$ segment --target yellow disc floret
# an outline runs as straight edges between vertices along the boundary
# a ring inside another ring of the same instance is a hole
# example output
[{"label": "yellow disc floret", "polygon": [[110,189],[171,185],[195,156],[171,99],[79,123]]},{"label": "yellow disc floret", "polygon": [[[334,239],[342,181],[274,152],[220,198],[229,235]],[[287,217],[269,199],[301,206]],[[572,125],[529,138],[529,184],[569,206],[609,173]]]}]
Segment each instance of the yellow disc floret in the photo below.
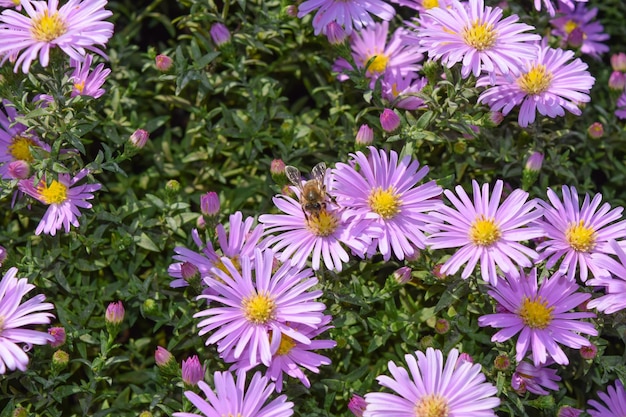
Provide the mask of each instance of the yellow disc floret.
[{"label": "yellow disc floret", "polygon": [[43,202],[49,205],[52,204],[58,204],[62,203],[67,200],[67,195],[68,187],[55,180],[53,180],[49,185],[43,184],[38,186],[37,189]]},{"label": "yellow disc floret", "polygon": [[479,215],[472,224],[469,230],[469,239],[475,246],[489,246],[498,241],[502,234],[494,218],[488,218],[483,215]]},{"label": "yellow disc floret", "polygon": [[257,294],[252,296],[245,298],[242,303],[245,318],[251,323],[258,325],[267,323],[275,318],[276,310],[276,305],[274,300],[270,295],[264,294]]},{"label": "yellow disc floret", "polygon": [[12,138],[11,143],[8,147],[8,151],[11,156],[16,160],[20,160],[31,163],[34,159],[30,149],[33,146],[37,146],[32,139],[18,135]]},{"label": "yellow disc floret", "polygon": [[479,51],[487,50],[491,48],[495,45],[498,35],[491,24],[487,23],[482,23],[476,20],[472,25],[464,28],[462,33],[465,43],[470,46]]},{"label": "yellow disc floret", "polygon": [[48,14],[48,11],[45,12],[32,20],[31,34],[35,40],[43,42],[49,42],[58,38],[67,31],[67,26],[57,12],[51,15]]},{"label": "yellow disc floret", "polygon": [[423,0],[422,5],[422,7],[426,10],[437,7],[439,7],[439,1],[437,0]]},{"label": "yellow disc floret", "polygon": [[527,297],[524,297],[518,314],[526,326],[535,329],[545,329],[551,322],[553,318],[552,313],[555,307],[548,307],[548,300],[544,301],[541,296],[540,296],[533,300]]},{"label": "yellow disc floret", "polygon": [[389,61],[389,57],[381,53],[369,56],[365,63],[367,63],[370,59],[374,58],[370,63],[367,69],[370,73],[382,74],[385,70]]},{"label": "yellow disc floret", "polygon": [[372,211],[376,213],[386,220],[394,217],[399,212],[401,203],[393,188],[391,186],[384,191],[381,187],[373,188],[368,198],[368,203]]},{"label": "yellow disc floret", "polygon": [[291,338],[290,337],[283,334],[282,336],[281,334],[281,341],[278,349],[276,353],[279,356],[286,355],[296,346],[296,342]]},{"label": "yellow disc floret", "polygon": [[553,76],[546,68],[545,65],[540,64],[536,64],[529,71],[518,78],[517,81],[518,86],[525,92],[530,95],[536,95],[547,91],[551,84]]},{"label": "yellow disc floret", "polygon": [[580,220],[578,223],[574,222],[569,225],[565,233],[565,237],[568,244],[577,252],[589,252],[595,247],[596,237],[595,229],[585,226],[584,221]]},{"label": "yellow disc floret", "polygon": [[337,228],[339,224],[339,219],[335,215],[335,214],[324,209],[323,208],[320,212],[314,215],[309,215],[307,222],[307,228],[316,236],[320,237],[324,237],[329,236],[333,234]]},{"label": "yellow disc floret", "polygon": [[414,413],[415,417],[448,417],[450,412],[448,404],[445,398],[438,394],[427,394],[419,399],[414,408]]}]

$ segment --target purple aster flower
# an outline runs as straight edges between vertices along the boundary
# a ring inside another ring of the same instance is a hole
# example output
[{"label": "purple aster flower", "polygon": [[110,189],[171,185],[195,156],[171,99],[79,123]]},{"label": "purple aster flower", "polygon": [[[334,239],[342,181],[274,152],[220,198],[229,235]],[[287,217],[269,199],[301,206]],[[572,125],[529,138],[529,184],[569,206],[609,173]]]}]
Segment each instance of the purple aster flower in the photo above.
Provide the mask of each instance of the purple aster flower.
[{"label": "purple aster flower", "polygon": [[430,214],[440,230],[429,237],[427,243],[432,249],[461,248],[441,266],[441,274],[448,275],[456,273],[463,264],[467,264],[462,273],[462,278],[466,280],[473,271],[479,261],[482,279],[496,286],[497,280],[496,266],[506,273],[516,276],[518,266],[527,267],[533,266],[530,260],[538,257],[535,251],[527,247],[520,242],[536,238],[542,235],[542,229],[528,225],[541,216],[542,212],[535,200],[527,201],[528,193],[520,189],[515,190],[500,204],[503,187],[503,182],[498,180],[489,199],[489,184],[483,184],[482,191],[478,183],[473,179],[473,203],[460,185],[455,188],[458,198],[449,189],[443,192],[455,208],[443,206]]},{"label": "purple aster flower", "polygon": [[[278,257],[281,262],[288,262],[302,268],[310,257],[313,270],[319,270],[322,259],[325,266],[331,270],[341,271],[343,264],[349,260],[349,255],[342,245],[346,246],[359,256],[364,256],[371,238],[350,226],[347,212],[336,207],[331,202],[327,202],[327,208],[320,211],[319,215],[313,216],[305,215],[301,203],[288,196],[280,195],[273,198],[274,205],[285,214],[270,215],[266,214],[259,216],[259,222],[264,224],[267,237],[262,243],[265,247],[271,247],[273,251],[278,253]],[[329,180],[330,176],[326,175],[326,193],[332,191]],[[299,198],[300,190],[292,188]]]},{"label": "purple aster flower", "polygon": [[617,109],[615,112],[615,116],[619,118],[620,119],[626,119],[626,91],[620,95],[620,96],[617,101],[616,106],[617,104]]},{"label": "purple aster flower", "polygon": [[539,287],[537,276],[537,268],[533,268],[530,274],[526,276],[522,273],[518,278],[508,274],[487,292],[507,311],[481,316],[477,322],[481,327],[489,326],[502,329],[493,335],[492,342],[504,342],[519,333],[516,345],[516,361],[521,362],[530,348],[532,352],[534,365],[546,364],[549,358],[562,365],[567,365],[569,361],[567,356],[557,343],[576,349],[590,345],[589,341],[577,333],[587,334],[594,336],[598,334],[592,323],[578,321],[585,318],[594,318],[595,314],[588,312],[569,312],[574,308],[590,298],[591,294],[575,292],[579,289],[577,284],[558,272],[549,278],[545,278]]},{"label": "purple aster flower", "polygon": [[[537,11],[541,11],[542,7],[542,2],[545,6],[550,16],[554,16],[556,11],[552,0],[534,0],[534,6]],[[589,0],[557,0],[557,5],[561,7],[566,6],[564,7],[574,8],[574,2],[586,2]]]},{"label": "purple aster flower", "polygon": [[[409,32],[403,28],[398,28],[387,43],[389,23],[385,21],[364,29],[357,33],[352,33],[351,40],[352,55],[358,68],[366,68],[366,76],[371,79],[370,88],[374,89],[376,80],[388,72],[396,73],[400,76],[406,76],[421,69],[421,65],[417,63],[424,59],[417,46],[408,44],[403,40]],[[340,58],[333,69],[339,71],[346,69],[352,70],[351,66],[344,58]]]},{"label": "purple aster flower", "polygon": [[511,379],[511,385],[514,390],[520,394],[523,394],[527,391],[537,395],[549,395],[548,389],[558,391],[560,386],[556,383],[562,379],[557,375],[557,370],[547,367],[553,363],[550,359],[547,364],[541,364],[536,366],[528,362],[524,361],[519,363]]},{"label": "purple aster flower", "polygon": [[0,29],[3,33],[3,41],[0,45],[0,56],[3,56],[2,65],[10,56],[17,56],[15,63],[14,71],[17,72],[21,64],[23,73],[27,73],[32,62],[38,57],[41,65],[47,67],[49,60],[49,53],[51,48],[58,47],[71,58],[82,62],[87,50],[106,56],[96,45],[104,46],[113,34],[113,24],[104,20],[112,15],[111,11],[105,10],[106,0],[94,0],[90,1],[70,0],[59,9],[57,0],[25,1],[21,4],[28,15],[27,17],[13,10],[4,10],[0,16]]},{"label": "purple aster flower", "polygon": [[74,97],[78,95],[89,96],[96,99],[102,96],[107,91],[101,88],[111,71],[110,69],[104,69],[104,64],[101,63],[96,66],[93,71],[90,71],[93,58],[93,54],[87,54],[83,62],[72,59],[70,61],[71,66],[74,67],[74,71],[69,78],[73,85],[71,96]]},{"label": "purple aster flower", "polygon": [[310,269],[302,270],[287,263],[283,264],[274,274],[272,271],[274,254],[270,249],[263,251],[256,249],[253,261],[248,257],[241,257],[240,262],[241,269],[237,268],[228,257],[221,258],[226,271],[214,267],[211,276],[206,277],[205,281],[208,286],[215,289],[217,294],[206,294],[198,296],[221,304],[195,314],[194,317],[202,319],[198,325],[200,336],[212,331],[216,330],[206,341],[206,345],[218,343],[218,350],[223,358],[232,358],[237,361],[242,357],[249,357],[248,366],[254,366],[261,362],[267,366],[271,363],[272,355],[279,347],[283,336],[289,336],[292,340],[305,344],[311,344],[311,339],[297,329],[298,324],[314,328],[322,324],[324,304],[314,301],[323,293],[319,290],[307,291],[318,283],[317,279],[312,277]]},{"label": "purple aster flower", "polygon": [[221,254],[216,251],[210,241],[203,242],[195,228],[192,232],[192,237],[200,252],[194,251],[184,247],[176,247],[173,259],[179,261],[170,265],[168,269],[169,275],[175,278],[169,285],[173,288],[189,286],[188,278],[191,276],[184,274],[185,263],[189,263],[197,268],[201,278],[211,275],[211,268],[215,267],[225,271],[221,259],[222,255],[228,257],[235,266],[239,269],[239,257],[244,256],[253,257],[256,248],[263,233],[263,225],[253,226],[255,221],[253,217],[248,217],[243,221],[242,212],[237,212],[229,216],[229,231],[220,223],[216,228],[219,247]]},{"label": "purple aster flower", "polygon": [[595,278],[608,273],[599,267],[592,255],[600,253],[613,253],[609,244],[611,240],[626,238],[626,221],[620,221],[623,207],[611,208],[608,202],[601,205],[602,195],[597,193],[592,200],[587,193],[581,207],[577,191],[575,187],[562,186],[563,202],[552,189],[547,189],[548,202],[540,201],[544,209],[543,218],[535,222],[535,225],[543,229],[546,240],[541,242],[537,248],[539,255],[538,262],[547,259],[546,268],[552,268],[560,259],[559,272],[566,274],[570,280],[574,280],[576,272],[580,270],[580,278],[583,282],[587,280],[589,270]]},{"label": "purple aster flower", "polygon": [[546,46],[536,45],[536,51],[535,58],[525,63],[522,67],[522,75],[516,78],[498,75],[494,83],[491,77],[481,77],[477,82],[477,86],[495,85],[485,90],[479,97],[478,102],[488,104],[492,111],[501,111],[505,116],[516,106],[521,106],[519,111],[518,122],[521,127],[525,127],[535,121],[536,112],[552,118],[565,115],[565,109],[576,115],[581,115],[581,110],[577,105],[590,101],[589,92],[595,81],[587,70],[588,66],[577,57],[573,62],[569,62],[574,56],[574,52],[551,48]]},{"label": "purple aster flower", "polygon": [[423,14],[428,18],[421,21],[421,25],[414,36],[421,46],[428,51],[429,57],[440,61],[449,68],[462,61],[461,76],[465,78],[472,74],[477,77],[483,71],[489,73],[491,78],[495,78],[495,73],[506,74],[510,72],[516,75],[520,73],[518,69],[525,60],[532,59],[536,53],[531,42],[541,39],[537,34],[524,33],[535,28],[522,23],[517,23],[519,19],[516,14],[502,19],[502,8],[485,7],[483,0],[470,0],[464,4],[456,0],[452,0],[452,8],[430,8]]},{"label": "purple aster flower", "polygon": [[27,127],[20,123],[15,123],[16,116],[19,116],[15,108],[7,100],[1,101],[4,106],[4,112],[0,109],[0,177],[3,179],[16,179],[15,169],[10,166],[11,162],[22,161],[30,165],[34,160],[34,156],[32,152],[32,148],[40,148],[47,152],[50,152],[50,146],[40,141],[31,131],[27,131]]},{"label": "purple aster flower", "polygon": [[391,377],[383,375],[376,378],[381,385],[390,389],[395,393],[369,393],[365,395],[367,405],[363,417],[415,416],[442,415],[473,417],[495,416],[494,410],[501,402],[496,396],[498,389],[487,382],[480,365],[467,362],[457,363],[459,352],[455,348],[451,350],[445,362],[441,351],[428,348],[425,355],[421,350],[404,356],[410,372],[390,361],[388,365]]},{"label": "purple aster flower", "polygon": [[415,110],[424,106],[424,102],[422,98],[418,97],[415,93],[419,93],[429,81],[424,77],[420,77],[415,73],[411,73],[405,76],[400,75],[398,72],[386,72],[382,82],[382,98],[390,103],[393,107],[409,110]]},{"label": "purple aster flower", "polygon": [[21,191],[49,206],[47,210],[36,229],[35,233],[38,235],[42,232],[54,236],[57,230],[64,228],[66,233],[69,233],[70,225],[77,227],[79,226],[78,218],[81,214],[78,208],[89,209],[93,206],[86,201],[94,198],[94,192],[101,188],[101,184],[96,183],[92,184],[75,185],[89,173],[89,169],[83,169],[72,178],[69,174],[58,174],[58,180],[53,180],[48,183],[44,177],[37,184],[32,179],[20,180],[18,186]]},{"label": "purple aster flower", "polygon": [[444,8],[451,7],[452,3],[452,0],[391,0],[391,2],[399,4],[401,6],[410,8],[417,11],[421,14],[430,9],[437,7]]},{"label": "purple aster flower", "polygon": [[570,8],[566,7],[562,7],[563,15],[551,20],[550,22],[554,28],[552,34],[563,39],[566,47],[569,37],[572,37],[575,31],[579,32],[582,38],[582,43],[580,46],[580,50],[583,54],[587,54],[599,60],[601,55],[609,51],[609,47],[603,43],[609,39],[609,35],[604,32],[604,27],[600,22],[595,20],[598,12],[598,8],[588,9],[585,4],[579,3],[574,7]]},{"label": "purple aster flower", "polygon": [[298,8],[298,12],[297,16],[301,18],[315,10],[318,10],[313,19],[313,24],[315,35],[320,34],[329,23],[334,21],[345,29],[346,34],[351,35],[353,30],[360,31],[365,27],[373,25],[374,21],[370,15],[370,13],[385,21],[391,20],[395,14],[395,9],[383,0],[305,0]]},{"label": "purple aster flower", "polygon": [[[55,307],[50,303],[44,303],[45,295],[37,295],[22,303],[23,297],[35,287],[25,278],[16,278],[18,268],[12,267],[4,275],[0,283],[0,317],[2,317],[2,325],[0,329],[0,374],[5,374],[7,370],[16,370],[25,371],[29,361],[26,351],[34,344],[41,345],[54,342],[54,337],[44,332],[22,328],[25,326],[39,324],[48,324],[54,316],[50,313],[42,312],[44,310],[50,310]],[[25,344],[24,348],[18,344]]]},{"label": "purple aster flower", "polygon": [[214,380],[215,390],[211,389],[203,380],[197,383],[207,399],[204,399],[192,391],[186,391],[185,395],[201,414],[182,412],[173,413],[173,417],[201,417],[234,416],[257,417],[290,417],[293,413],[293,402],[286,402],[286,395],[279,396],[267,404],[266,403],[274,391],[274,384],[269,382],[268,377],[262,377],[260,371],[254,374],[246,390],[246,372],[239,371],[236,380],[230,372],[214,372]]},{"label": "purple aster flower", "polygon": [[[331,359],[312,351],[314,350],[335,348],[336,342],[332,340],[314,340],[314,338],[334,326],[329,325],[332,318],[331,316],[324,316],[321,323],[316,327],[311,327],[300,325],[294,326],[294,330],[300,332],[311,340],[310,344],[305,344],[301,342],[294,340],[286,335],[282,335],[280,344],[272,355],[272,359],[266,373],[276,384],[276,391],[281,393],[283,386],[283,374],[289,375],[293,378],[297,378],[309,389],[311,384],[302,367],[314,373],[319,373],[319,366],[331,364]],[[243,359],[237,362],[230,368],[231,370],[242,369],[247,369],[250,367]],[[226,362],[232,362],[231,358],[226,358]]]},{"label": "purple aster flower", "polygon": [[372,249],[378,249],[386,262],[391,258],[392,253],[400,260],[413,255],[416,249],[424,249],[426,238],[424,234],[431,219],[427,212],[436,209],[442,203],[437,198],[443,190],[433,181],[418,185],[430,170],[425,166],[421,168],[418,161],[406,156],[400,160],[397,152],[369,147],[369,157],[362,152],[352,154],[350,164],[338,163],[334,172],[334,194],[340,206],[349,207],[350,221],[354,227],[374,237]]},{"label": "purple aster flower", "polygon": [[617,255],[619,262],[604,254],[597,254],[592,257],[594,263],[599,267],[610,272],[610,275],[597,277],[586,282],[587,286],[604,287],[606,294],[587,303],[588,308],[594,308],[607,314],[611,314],[626,308],[626,254],[618,242],[612,240],[610,244],[612,251]]},{"label": "purple aster flower", "polygon": [[608,386],[607,393],[601,392],[598,393],[599,398],[602,400],[603,404],[595,400],[589,400],[588,405],[594,409],[588,409],[587,412],[591,417],[621,417],[626,415],[626,392],[623,385],[620,380],[615,380],[615,386]]}]

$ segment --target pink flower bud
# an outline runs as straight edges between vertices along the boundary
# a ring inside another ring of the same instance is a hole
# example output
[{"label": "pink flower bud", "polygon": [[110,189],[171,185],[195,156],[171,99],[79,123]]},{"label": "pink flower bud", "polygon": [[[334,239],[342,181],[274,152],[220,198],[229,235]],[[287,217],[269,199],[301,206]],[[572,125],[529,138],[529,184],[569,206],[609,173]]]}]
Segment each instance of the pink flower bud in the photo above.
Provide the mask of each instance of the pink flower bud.
[{"label": "pink flower bud", "polygon": [[219,197],[216,192],[211,191],[206,193],[207,194],[202,195],[200,199],[201,211],[204,216],[211,217],[215,216],[219,213],[220,207],[220,202]]},{"label": "pink flower bud", "polygon": [[162,54],[158,54],[155,59],[155,63],[156,67],[159,71],[166,72],[171,68],[173,64],[173,60],[169,56]]},{"label": "pink flower bud", "polygon": [[210,30],[210,34],[215,45],[219,47],[231,41],[231,36],[229,30],[224,24],[220,23],[214,23]]},{"label": "pink flower bud", "polygon": [[525,169],[529,171],[533,171],[537,172],[541,170],[542,165],[544,157],[543,153],[537,152],[533,152],[526,162]]},{"label": "pink flower bud", "polygon": [[614,90],[619,91],[623,90],[626,85],[626,76],[624,73],[617,71],[613,71],[610,76],[609,79],[608,84],[610,89]]},{"label": "pink flower bud", "polygon": [[358,145],[367,146],[373,142],[374,138],[374,133],[373,129],[366,124],[362,124],[357,132],[355,140]]},{"label": "pink flower bud", "polygon": [[580,353],[583,358],[586,359],[591,360],[589,359],[594,359],[597,354],[597,347],[593,344],[588,345],[590,346],[582,346],[580,349]]},{"label": "pink flower bud", "polygon": [[280,175],[285,173],[285,169],[286,165],[282,159],[274,159],[271,163],[270,167],[270,171],[271,175]]},{"label": "pink flower bud", "polygon": [[616,54],[614,54],[610,57],[612,69],[615,71],[626,72],[626,53],[622,52]]},{"label": "pink flower bud", "polygon": [[5,262],[8,256],[8,253],[5,247],[1,246],[0,247],[0,267]]},{"label": "pink flower bud", "polygon": [[387,108],[380,114],[380,122],[383,129],[387,132],[392,132],[396,130],[400,126],[401,118],[392,110]]},{"label": "pink flower bud", "polygon": [[149,133],[145,130],[141,129],[137,129],[130,137],[129,141],[135,148],[139,149],[143,148],[146,144],[149,138]]},{"label": "pink flower bud", "polygon": [[343,27],[336,22],[332,20],[324,29],[325,33],[330,44],[335,45],[339,45],[343,43],[346,39],[347,35]]},{"label": "pink flower bud", "polygon": [[184,383],[188,385],[193,386],[204,379],[205,371],[199,360],[197,355],[194,355],[185,360],[182,363],[182,378]]},{"label": "pink flower bud", "polygon": [[9,163],[7,167],[8,174],[14,179],[25,179],[29,177],[30,173],[30,167],[29,163],[23,160],[17,160]]},{"label": "pink flower bud", "polygon": [[356,395],[353,395],[349,402],[348,407],[351,412],[357,417],[362,417],[367,405],[367,404],[364,398],[360,396],[355,394]]},{"label": "pink flower bud", "polygon": [[54,338],[54,340],[49,342],[51,347],[55,348],[63,345],[66,341],[66,332],[64,328],[62,327],[52,327],[48,329],[48,333]]},{"label": "pink flower bud", "polygon": [[589,127],[587,131],[589,136],[594,139],[598,139],[602,137],[604,134],[604,129],[602,123],[598,122],[593,122]]},{"label": "pink flower bud", "polygon": [[155,362],[157,366],[162,367],[167,366],[172,360],[173,362],[174,358],[172,354],[166,349],[160,346],[159,345],[155,351]]},{"label": "pink flower bud", "polygon": [[405,284],[411,281],[412,276],[411,278],[412,269],[407,266],[403,266],[396,270],[393,274],[394,279],[400,284]]},{"label": "pink flower bud", "polygon": [[121,324],[124,318],[125,312],[123,305],[121,301],[116,301],[118,302],[113,302],[109,304],[106,310],[105,317],[106,322],[115,325]]}]

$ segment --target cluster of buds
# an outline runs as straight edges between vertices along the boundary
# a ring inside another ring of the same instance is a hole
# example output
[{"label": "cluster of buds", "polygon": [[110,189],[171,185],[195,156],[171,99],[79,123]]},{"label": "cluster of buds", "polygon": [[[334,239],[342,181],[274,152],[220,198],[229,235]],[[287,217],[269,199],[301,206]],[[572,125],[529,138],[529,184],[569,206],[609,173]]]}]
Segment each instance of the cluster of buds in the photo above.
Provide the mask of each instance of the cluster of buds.
[{"label": "cluster of buds", "polygon": [[626,84],[626,54],[622,52],[611,55],[611,60],[612,72],[609,78],[608,84],[610,89],[621,92],[625,88]]}]

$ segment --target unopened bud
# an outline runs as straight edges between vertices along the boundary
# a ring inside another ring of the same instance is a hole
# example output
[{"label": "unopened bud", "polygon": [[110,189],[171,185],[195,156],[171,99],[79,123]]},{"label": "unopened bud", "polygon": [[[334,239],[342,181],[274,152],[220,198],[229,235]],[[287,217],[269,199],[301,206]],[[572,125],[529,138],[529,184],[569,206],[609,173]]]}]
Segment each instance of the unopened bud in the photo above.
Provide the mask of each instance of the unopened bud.
[{"label": "unopened bud", "polygon": [[7,167],[7,171],[11,178],[16,179],[25,179],[29,177],[30,173],[30,167],[29,163],[23,160],[17,160],[9,163]]},{"label": "unopened bud", "polygon": [[366,124],[362,124],[359,129],[357,133],[355,138],[356,148],[357,151],[361,151],[368,146],[371,145],[374,139],[374,131],[370,126]]},{"label": "unopened bud", "polygon": [[583,31],[580,27],[577,27],[571,31],[568,35],[567,38],[567,45],[573,48],[579,48],[583,43],[584,37],[585,35]]},{"label": "unopened bud", "polygon": [[66,332],[64,328],[65,327],[52,327],[48,329],[49,336],[50,334],[54,339],[55,340],[49,342],[50,346],[54,348],[62,346],[66,341]]},{"label": "unopened bud", "polygon": [[603,124],[599,122],[593,122],[589,127],[587,131],[588,135],[592,138],[594,139],[598,139],[602,137],[604,135],[604,131]]},{"label": "unopened bud", "polygon": [[27,410],[23,407],[17,407],[13,410],[12,417],[29,417],[29,414]]},{"label": "unopened bud", "polygon": [[405,284],[411,281],[411,270],[412,269],[407,266],[403,266],[395,271],[393,274],[393,278],[400,284]]},{"label": "unopened bud", "polygon": [[121,324],[124,318],[125,310],[121,301],[116,301],[118,302],[113,302],[109,304],[106,310],[105,316],[105,320],[109,323],[114,324]]},{"label": "unopened bud", "polygon": [[220,47],[231,41],[231,35],[228,29],[224,24],[220,23],[215,23],[211,26],[210,33],[211,37],[214,43],[218,47]]},{"label": "unopened bud", "polygon": [[445,334],[449,331],[450,327],[449,323],[446,319],[442,318],[441,318],[436,321],[434,329],[436,333],[441,334]]},{"label": "unopened bud", "polygon": [[6,249],[2,246],[0,246],[0,267],[5,262],[8,256],[8,253]]},{"label": "unopened bud", "polygon": [[508,356],[504,354],[499,354],[494,360],[494,366],[496,370],[503,371],[507,370],[510,366],[510,360]]},{"label": "unopened bud", "polygon": [[387,132],[392,132],[396,130],[400,125],[401,121],[400,117],[392,110],[387,108],[380,114],[380,122],[383,129]]},{"label": "unopened bud", "polygon": [[563,406],[558,410],[557,417],[579,417],[583,412],[583,410],[578,409],[568,406]]},{"label": "unopened bud", "polygon": [[138,149],[142,149],[146,144],[149,138],[149,134],[146,130],[142,129],[138,129],[130,136],[129,140],[131,144],[132,145],[136,148]]},{"label": "unopened bud", "polygon": [[460,354],[455,365],[456,368],[458,368],[461,364],[466,363],[468,363],[473,364],[474,362],[472,356],[467,353],[463,352],[464,353],[460,353]]},{"label": "unopened bud", "polygon": [[166,72],[171,69],[171,68],[173,64],[173,60],[169,56],[161,54],[160,54],[156,56],[155,61],[155,65],[158,70],[162,72]]},{"label": "unopened bud", "polygon": [[626,72],[626,53],[622,52],[618,52],[620,53],[614,54],[612,55],[610,59],[612,68],[614,71]]},{"label": "unopened bud", "polygon": [[216,216],[219,212],[220,208],[220,202],[218,194],[212,191],[206,193],[201,196],[200,200],[201,212],[203,216],[212,217]]},{"label": "unopened bud", "polygon": [[198,382],[204,380],[205,370],[199,360],[197,355],[194,355],[185,360],[182,363],[182,378],[184,383],[189,386],[195,386]]},{"label": "unopened bud", "polygon": [[613,71],[610,76],[609,79],[608,84],[610,89],[617,91],[621,91],[625,89],[626,83],[626,75],[622,72],[617,71]]},{"label": "unopened bud", "polygon": [[347,35],[345,31],[341,25],[334,21],[331,21],[325,28],[325,33],[330,44],[335,45],[339,45],[343,43],[347,37]]},{"label": "unopened bud", "polygon": [[583,346],[580,348],[580,352],[581,356],[585,359],[590,360],[595,358],[597,354],[597,347],[593,344],[588,345],[590,346]]},{"label": "unopened bud", "polygon": [[58,350],[53,354],[52,359],[52,365],[53,369],[57,372],[65,368],[69,362],[69,354],[66,352],[62,350]]},{"label": "unopened bud", "polygon": [[348,404],[349,410],[357,417],[362,417],[366,408],[367,404],[364,398],[360,396],[355,394],[351,398]]},{"label": "unopened bud", "polygon": [[522,175],[522,190],[528,191],[532,185],[536,182],[543,163],[544,155],[539,152],[533,152],[527,161],[523,170]]},{"label": "unopened bud", "polygon": [[273,180],[280,188],[284,186],[289,182],[286,175],[285,170],[286,165],[282,159],[275,159],[271,161],[270,169],[270,173]]}]

